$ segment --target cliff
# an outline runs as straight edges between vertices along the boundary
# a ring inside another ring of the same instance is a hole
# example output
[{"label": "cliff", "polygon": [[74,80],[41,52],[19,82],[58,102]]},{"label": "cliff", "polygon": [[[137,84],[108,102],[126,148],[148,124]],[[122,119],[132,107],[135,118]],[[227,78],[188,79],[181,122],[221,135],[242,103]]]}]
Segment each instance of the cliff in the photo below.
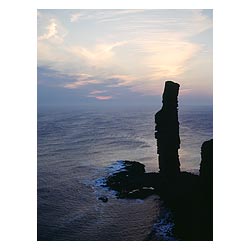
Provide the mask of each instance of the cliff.
[{"label": "cliff", "polygon": [[124,169],[106,178],[106,185],[117,192],[117,198],[145,198],[150,195],[154,194],[158,194],[164,202],[171,210],[174,216],[175,226],[175,233],[177,237],[182,240],[213,240],[213,140],[207,141],[202,144],[201,153],[200,176],[189,173],[180,171],[180,165],[178,151],[180,147],[180,143],[178,113],[178,94],[180,85],[171,81],[166,81],[162,101],[163,104],[161,110],[156,113],[155,118],[156,127],[155,128],[155,137],[157,140],[157,151],[159,159],[159,173],[146,173],[143,164],[136,162],[124,161]]}]

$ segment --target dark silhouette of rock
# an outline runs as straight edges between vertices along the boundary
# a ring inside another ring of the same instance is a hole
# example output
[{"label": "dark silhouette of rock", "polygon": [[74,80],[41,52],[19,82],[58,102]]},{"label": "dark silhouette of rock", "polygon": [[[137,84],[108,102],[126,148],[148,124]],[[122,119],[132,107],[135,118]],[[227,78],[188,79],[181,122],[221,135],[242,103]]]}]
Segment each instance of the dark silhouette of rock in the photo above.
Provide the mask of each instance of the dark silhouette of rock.
[{"label": "dark silhouette of rock", "polygon": [[123,168],[118,172],[111,175],[107,177],[106,181],[106,185],[117,192],[117,198],[144,198],[156,192],[152,189],[151,187],[155,186],[158,181],[158,173],[145,173],[145,166],[139,162],[133,161],[123,161],[124,168]]},{"label": "dark silhouette of rock", "polygon": [[113,174],[107,178],[106,182],[107,186],[108,186],[114,190],[117,191],[117,196],[120,198],[126,197],[130,192],[143,188],[143,186],[141,182],[140,183],[140,179],[143,175],[145,171],[144,169],[144,165],[137,162],[124,161],[123,163],[125,167],[118,172]]},{"label": "dark silhouette of rock", "polygon": [[135,161],[124,161],[125,169],[126,171],[127,169],[128,173],[135,175],[141,175],[145,173],[145,165]]},{"label": "dark silhouette of rock", "polygon": [[179,84],[170,81],[166,81],[162,100],[163,104],[162,108],[155,116],[156,128],[155,136],[157,140],[157,152],[159,155],[159,163],[160,173],[146,173],[144,165],[138,162],[133,161],[123,161],[124,168],[117,172],[106,178],[106,185],[117,192],[117,198],[138,198],[143,199],[150,195],[155,194],[159,195],[166,205],[173,213],[175,225],[175,234],[178,239],[192,241],[190,240],[209,241],[213,240],[213,140],[207,141],[202,144],[201,151],[200,176],[185,172],[180,172],[180,165],[178,151],[180,144],[178,114],[178,99]]},{"label": "dark silhouette of rock", "polygon": [[207,240],[212,239],[213,235],[213,141],[212,139],[208,141],[206,141],[202,144],[201,151],[200,175],[201,191],[202,200],[201,202],[203,207],[202,209],[204,213],[204,215],[202,219],[203,222],[206,226],[204,232],[203,238],[206,238]]},{"label": "dark silhouette of rock", "polygon": [[177,177],[180,172],[180,163],[179,159],[178,150],[180,147],[179,126],[178,117],[178,100],[179,84],[171,81],[165,81],[165,87],[162,99],[163,106],[162,106],[161,110],[156,113],[155,118],[156,127],[155,137],[157,140],[157,150],[159,162],[160,173],[165,176],[170,180]]},{"label": "dark silhouette of rock", "polygon": [[107,202],[108,200],[109,199],[105,196],[102,196],[98,198],[100,200],[104,202]]},{"label": "dark silhouette of rock", "polygon": [[163,188],[159,194],[166,203],[166,206],[170,207],[173,213],[175,225],[175,234],[179,239],[189,241],[199,240],[200,241],[209,241],[213,240],[213,168],[213,141],[211,140],[203,143],[201,149],[200,176],[185,172],[181,172],[178,178],[173,182],[169,181]]},{"label": "dark silhouette of rock", "polygon": [[213,141],[212,139],[208,141],[205,141],[202,145],[201,150],[201,154],[200,173],[201,182],[203,186],[208,195],[212,193],[213,183]]}]

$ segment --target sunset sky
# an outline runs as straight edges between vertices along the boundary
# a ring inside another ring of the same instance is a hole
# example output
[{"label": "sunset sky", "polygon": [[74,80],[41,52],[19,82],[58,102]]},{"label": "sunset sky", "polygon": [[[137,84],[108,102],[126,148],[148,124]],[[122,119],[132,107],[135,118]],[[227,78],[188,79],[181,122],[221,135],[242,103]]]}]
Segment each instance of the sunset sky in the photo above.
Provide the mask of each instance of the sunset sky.
[{"label": "sunset sky", "polygon": [[37,14],[38,22],[38,105],[47,105],[112,104],[140,103],[155,104],[160,100],[165,80],[172,80],[181,84],[179,103],[200,105],[207,104],[212,104],[212,25],[212,10],[139,10],[135,9],[129,10],[122,9],[120,10],[38,10]]}]

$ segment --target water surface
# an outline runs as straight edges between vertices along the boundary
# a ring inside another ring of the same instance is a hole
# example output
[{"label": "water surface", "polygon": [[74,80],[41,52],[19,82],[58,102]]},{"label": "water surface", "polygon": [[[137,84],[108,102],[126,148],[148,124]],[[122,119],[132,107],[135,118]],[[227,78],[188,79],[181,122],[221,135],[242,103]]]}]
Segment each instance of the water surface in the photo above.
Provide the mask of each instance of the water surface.
[{"label": "water surface", "polygon": [[[154,136],[154,115],[160,108],[139,107],[135,108],[81,108],[42,108],[38,110],[38,240],[173,240],[171,212],[162,207],[161,202],[157,196],[151,196],[144,200],[115,199],[115,194],[101,186],[102,178],[122,167],[120,160],[136,160],[146,165],[146,171],[158,171],[158,166],[156,150],[156,142]],[[203,141],[212,138],[212,109],[208,107],[182,107],[179,112],[181,144],[180,157],[182,170],[198,173],[200,160],[200,148]],[[108,196],[109,201],[104,203],[97,199],[102,195]]]}]

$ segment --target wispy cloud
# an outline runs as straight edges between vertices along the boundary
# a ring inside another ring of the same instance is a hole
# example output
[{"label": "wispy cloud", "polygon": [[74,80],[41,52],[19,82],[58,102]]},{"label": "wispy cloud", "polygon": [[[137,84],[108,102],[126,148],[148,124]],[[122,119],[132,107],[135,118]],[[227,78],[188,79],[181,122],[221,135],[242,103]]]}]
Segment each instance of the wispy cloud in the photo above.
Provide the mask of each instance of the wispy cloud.
[{"label": "wispy cloud", "polygon": [[101,100],[108,100],[112,99],[112,96],[95,96],[96,99]]},{"label": "wispy cloud", "polygon": [[91,95],[93,95],[102,94],[106,92],[106,90],[93,90],[95,91],[91,91],[90,94]]},{"label": "wispy cloud", "polygon": [[98,23],[106,22],[110,21],[121,20],[122,18],[126,18],[128,16],[135,15],[139,13],[142,13],[146,10],[138,9],[133,9],[129,10],[85,10],[74,12],[74,13],[70,15],[70,22],[74,23],[75,22],[81,21],[92,20]]},{"label": "wispy cloud", "polygon": [[84,47],[71,47],[70,50],[73,53],[77,56],[83,58],[88,64],[93,65],[99,65],[104,63],[108,63],[109,60],[114,56],[114,52],[113,50],[117,47],[119,47],[127,43],[125,42],[127,41],[119,41],[121,42],[116,42],[108,44],[97,44],[93,49],[89,49]]},{"label": "wispy cloud", "polygon": [[93,90],[95,91],[91,91],[87,96],[87,97],[94,98],[98,100],[109,100],[113,98],[113,96],[109,95],[106,94],[106,95],[103,93],[107,93],[107,90]]},{"label": "wispy cloud", "polygon": [[[75,77],[70,82],[64,83],[63,87],[67,89],[81,89],[87,86],[101,84],[107,87],[127,87],[132,91],[149,95],[155,95],[162,92],[162,82],[167,79],[179,80],[193,68],[199,68],[199,62],[203,61],[202,67],[207,67],[202,56],[202,52],[211,50],[204,40],[200,41],[195,39],[203,32],[209,30],[212,26],[212,19],[200,10],[82,10],[65,12],[65,18],[62,22],[63,11],[57,16],[54,12],[46,17],[47,12],[41,11],[38,41],[38,64],[49,67],[57,71],[68,75],[71,74]],[[90,97],[108,98],[113,95],[101,95],[106,92],[92,92]],[[201,72],[209,72],[205,70]]]},{"label": "wispy cloud", "polygon": [[80,87],[85,86],[89,84],[95,84],[100,83],[96,80],[92,79],[93,80],[80,80],[64,85],[65,88],[71,89],[75,89]]},{"label": "wispy cloud", "polygon": [[70,22],[76,22],[81,18],[82,14],[80,13],[75,13],[71,15],[70,18]]},{"label": "wispy cloud", "polygon": [[99,81],[92,76],[88,74],[77,74],[79,75],[75,75],[76,80],[73,82],[68,83],[64,85],[64,88],[72,89],[76,89],[80,87],[81,87],[91,84],[96,84],[100,83]]},{"label": "wispy cloud", "polygon": [[111,75],[110,78],[111,79],[116,81],[117,83],[117,85],[122,86],[128,86],[132,84],[137,80],[138,80],[138,77],[133,76],[129,75]]}]

